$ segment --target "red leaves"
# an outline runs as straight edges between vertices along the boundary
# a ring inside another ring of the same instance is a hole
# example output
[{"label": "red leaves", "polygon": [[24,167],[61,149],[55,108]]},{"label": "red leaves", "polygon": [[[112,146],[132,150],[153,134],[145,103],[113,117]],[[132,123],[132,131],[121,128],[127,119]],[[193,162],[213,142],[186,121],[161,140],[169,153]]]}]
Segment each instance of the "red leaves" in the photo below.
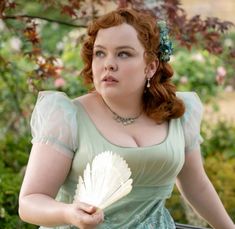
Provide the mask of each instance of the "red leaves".
[{"label": "red leaves", "polygon": [[77,15],[73,7],[68,5],[63,5],[61,9],[61,13],[64,14],[68,15],[68,16],[76,18],[77,16]]},{"label": "red leaves", "polygon": [[50,78],[50,77],[54,78],[58,78],[60,76],[59,73],[61,69],[61,67],[57,66],[56,63],[56,58],[53,56],[47,58],[39,57],[36,61],[36,62],[38,65],[38,69],[36,69],[36,71],[41,77]]},{"label": "red leaves", "polygon": [[60,73],[61,69],[62,68],[57,65],[56,64],[56,59],[54,56],[44,57],[40,46],[40,41],[39,36],[37,32],[37,25],[33,20],[29,19],[28,18],[26,28],[23,30],[23,34],[32,45],[32,51],[25,53],[25,55],[35,62],[37,66],[33,74],[30,75],[29,78],[28,82],[32,90],[33,89],[37,88],[37,90],[40,90],[39,86],[35,83],[36,81],[48,78],[56,78],[60,77]]},{"label": "red leaves", "polygon": [[37,33],[36,29],[37,25],[36,23],[31,21],[32,20],[27,20],[29,21],[31,25],[28,25],[23,31],[23,33],[27,39],[29,41],[34,45],[39,44],[40,40]]},{"label": "red leaves", "polygon": [[3,1],[5,0],[1,1],[0,2],[0,18],[3,18],[4,12],[7,6],[7,1]]},{"label": "red leaves", "polygon": [[79,9],[80,7],[80,1],[76,0],[69,0],[70,6],[71,6],[75,9]]},{"label": "red leaves", "polygon": [[220,32],[223,33],[229,29],[230,27],[234,26],[234,24],[228,21],[221,22],[218,18],[213,17],[211,18],[207,18],[205,21],[205,25],[207,28],[211,28]]},{"label": "red leaves", "polygon": [[204,36],[205,40],[206,40],[205,47],[209,52],[216,54],[221,54],[223,50],[222,45],[220,39],[220,34],[217,32],[214,31],[210,32],[206,32]]},{"label": "red leaves", "polygon": [[230,50],[230,56],[233,58],[235,58],[235,48],[234,48]]},{"label": "red leaves", "polygon": [[[42,85],[43,80],[50,78],[61,80],[61,70],[64,68],[58,64],[60,63],[57,63],[57,59],[53,56],[48,57],[44,57],[38,53],[36,52],[33,53],[29,53],[27,54],[31,56],[31,59],[35,59],[34,60],[37,65],[37,66],[34,71],[30,73],[27,83],[28,83],[30,90],[34,91],[34,90],[38,91],[43,89],[41,83]],[[57,82],[57,86],[58,86],[58,82],[61,86],[61,81]]]},{"label": "red leaves", "polygon": [[[223,48],[221,42],[221,33],[228,31],[230,27],[234,26],[233,23],[226,21],[222,22],[217,18],[207,18],[206,20],[202,20],[198,14],[190,19],[188,19],[185,11],[180,6],[180,0],[166,0],[162,7],[166,12],[168,16],[168,20],[171,28],[172,34],[181,45],[186,47],[190,49],[193,45],[197,45],[199,44],[210,52],[215,54],[219,54],[223,52]],[[156,10],[161,11],[159,8]]]},{"label": "red leaves", "polygon": [[17,5],[15,2],[10,2],[9,0],[8,4],[8,8],[13,9],[15,9]]},{"label": "red leaves", "polygon": [[78,18],[78,16],[76,11],[80,9],[81,3],[80,5],[80,1],[76,0],[68,0],[68,4],[63,4],[65,5],[61,4],[60,6],[61,10],[61,13],[66,15],[72,18]]},{"label": "red leaves", "polygon": [[32,44],[32,50],[24,55],[28,55],[30,59],[34,60],[38,66],[38,67],[35,71],[39,78],[48,78],[52,77],[55,78],[59,77],[59,68],[56,64],[56,57],[52,56],[45,58],[43,57],[41,48],[40,47],[40,40],[36,30],[37,28],[37,24],[33,21],[29,19],[27,20],[28,26],[24,29],[23,33],[29,42],[30,41]]},{"label": "red leaves", "polygon": [[0,0],[0,18],[3,18],[5,15],[5,11],[8,10],[14,10],[18,4],[13,1],[5,0]]}]

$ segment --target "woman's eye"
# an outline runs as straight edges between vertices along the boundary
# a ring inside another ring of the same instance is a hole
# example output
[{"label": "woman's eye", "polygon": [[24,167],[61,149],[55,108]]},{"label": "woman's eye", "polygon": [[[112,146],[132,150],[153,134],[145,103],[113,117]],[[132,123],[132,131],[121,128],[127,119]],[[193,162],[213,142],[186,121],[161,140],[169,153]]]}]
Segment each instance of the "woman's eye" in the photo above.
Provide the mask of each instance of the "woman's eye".
[{"label": "woman's eye", "polygon": [[102,57],[106,54],[102,51],[95,51],[95,56],[100,57]]},{"label": "woman's eye", "polygon": [[127,52],[121,52],[117,54],[119,55],[118,56],[123,58],[127,58],[127,57],[131,56],[131,54]]}]

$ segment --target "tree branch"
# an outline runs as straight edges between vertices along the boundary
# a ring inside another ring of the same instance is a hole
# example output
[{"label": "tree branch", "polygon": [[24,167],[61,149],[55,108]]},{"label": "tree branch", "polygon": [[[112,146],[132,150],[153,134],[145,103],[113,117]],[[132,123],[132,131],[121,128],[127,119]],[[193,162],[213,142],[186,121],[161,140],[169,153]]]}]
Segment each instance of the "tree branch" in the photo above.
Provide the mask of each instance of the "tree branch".
[{"label": "tree branch", "polygon": [[16,19],[14,20],[24,18],[37,19],[42,20],[50,22],[53,22],[59,24],[68,26],[72,27],[81,28],[85,28],[88,26],[84,25],[78,25],[63,21],[49,18],[39,16],[27,15],[6,15],[8,16],[3,16],[2,18],[3,20],[14,19]]}]

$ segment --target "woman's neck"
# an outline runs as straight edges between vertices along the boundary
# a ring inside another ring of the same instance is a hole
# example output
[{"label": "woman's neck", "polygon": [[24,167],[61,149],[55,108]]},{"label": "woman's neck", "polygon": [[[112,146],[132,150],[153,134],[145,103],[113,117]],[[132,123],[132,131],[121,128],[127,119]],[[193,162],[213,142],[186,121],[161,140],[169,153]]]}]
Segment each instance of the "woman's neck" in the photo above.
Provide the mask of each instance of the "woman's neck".
[{"label": "woman's neck", "polygon": [[101,95],[97,93],[99,97],[99,98],[105,107],[113,113],[115,113],[124,118],[130,117],[132,118],[139,117],[142,112],[142,99],[140,98],[131,98],[133,97],[123,98],[118,96],[118,98],[116,97],[106,97]]}]

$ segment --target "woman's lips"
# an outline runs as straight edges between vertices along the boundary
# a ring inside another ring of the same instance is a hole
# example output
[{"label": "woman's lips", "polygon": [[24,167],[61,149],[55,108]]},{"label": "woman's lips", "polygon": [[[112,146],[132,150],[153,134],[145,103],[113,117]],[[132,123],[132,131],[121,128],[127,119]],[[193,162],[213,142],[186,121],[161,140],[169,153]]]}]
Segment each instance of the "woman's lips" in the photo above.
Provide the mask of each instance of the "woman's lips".
[{"label": "woman's lips", "polygon": [[118,81],[115,77],[111,76],[105,76],[102,81],[104,82],[111,83],[117,83]]}]

